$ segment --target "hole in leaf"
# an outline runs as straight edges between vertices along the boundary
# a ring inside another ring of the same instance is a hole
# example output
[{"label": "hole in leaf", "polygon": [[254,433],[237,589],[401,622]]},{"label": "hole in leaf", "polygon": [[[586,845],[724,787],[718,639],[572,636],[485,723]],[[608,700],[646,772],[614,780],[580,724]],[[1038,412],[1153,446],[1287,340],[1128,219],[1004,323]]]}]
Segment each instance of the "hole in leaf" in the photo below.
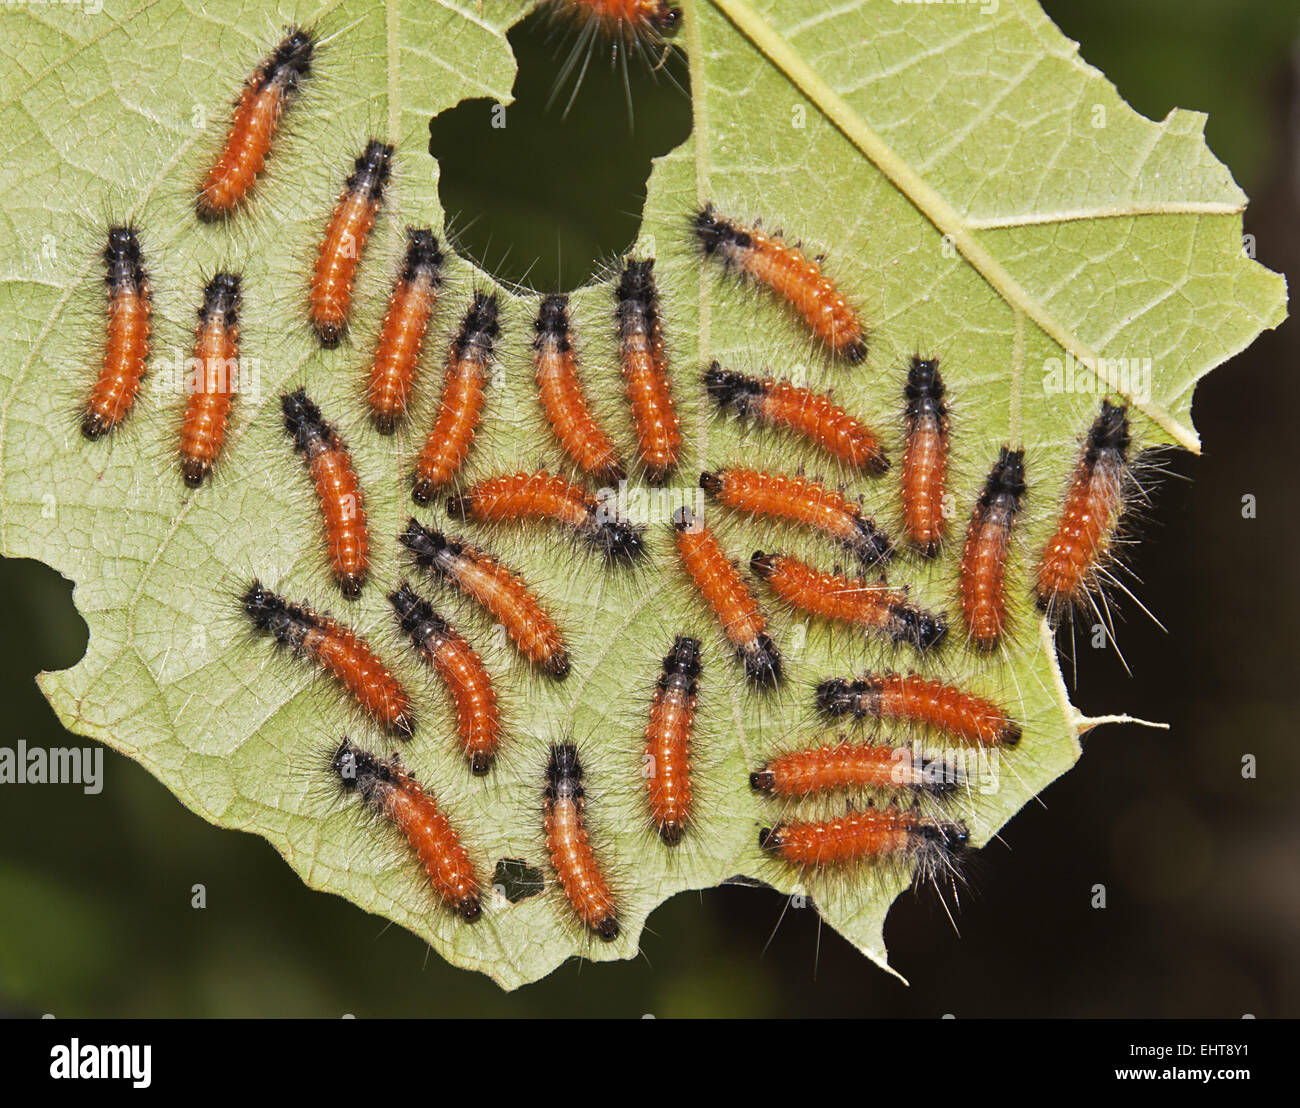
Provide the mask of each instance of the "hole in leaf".
[{"label": "hole in leaf", "polygon": [[[557,89],[555,83],[574,41],[571,29],[539,12],[513,28],[508,37],[518,63],[513,103],[506,108],[485,99],[467,100],[431,120],[430,151],[441,163],[440,195],[460,250],[500,280],[547,290],[575,288],[590,279],[604,261],[625,252],[637,236],[652,159],[668,152],[689,137],[691,120],[685,59],[675,48],[657,73],[635,54],[627,59],[625,90],[623,57],[612,63],[607,49],[595,48],[571,108],[565,113],[575,77]],[[635,117],[629,122],[627,100],[629,91]]]},{"label": "hole in leaf", "polygon": [[510,903],[516,903],[542,892],[544,887],[544,877],[540,870],[530,866],[523,859],[500,859],[495,868],[493,878],[493,886],[500,889]]},{"label": "hole in leaf", "polygon": [[88,628],[72,601],[73,583],[42,563],[26,559],[0,559],[0,594],[8,601],[6,611],[9,634],[6,645],[0,652],[6,659],[6,673],[23,672],[22,687],[43,714],[47,707],[31,684],[31,678],[43,669],[55,670],[73,665],[84,656],[89,636]]}]

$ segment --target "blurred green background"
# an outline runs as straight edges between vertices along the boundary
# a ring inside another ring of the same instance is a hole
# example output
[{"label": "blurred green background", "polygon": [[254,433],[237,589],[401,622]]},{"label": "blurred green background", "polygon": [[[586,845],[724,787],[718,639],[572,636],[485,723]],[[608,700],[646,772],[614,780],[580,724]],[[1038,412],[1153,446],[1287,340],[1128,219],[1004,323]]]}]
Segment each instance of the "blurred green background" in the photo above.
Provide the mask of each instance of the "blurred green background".
[{"label": "blurred green background", "polygon": [[[1104,728],[1090,736],[1082,764],[1015,819],[975,863],[955,932],[933,895],[906,896],[890,917],[886,939],[908,989],[875,969],[807,912],[792,912],[769,890],[730,888],[679,897],[656,912],[636,963],[565,966],[546,980],[507,996],[482,977],[450,969],[413,937],[337,899],[307,891],[265,842],[204,825],[132,762],[106,751],[104,793],[90,798],[73,785],[0,790],[0,1013],[70,1016],[577,1016],[1021,1015],[1040,1016],[1300,1016],[1298,750],[1300,692],[1292,640],[1297,613],[1297,326],[1289,323],[1212,376],[1198,391],[1195,415],[1206,445],[1203,458],[1177,457],[1156,499],[1155,518],[1135,559],[1143,599],[1170,628],[1167,637],[1127,604],[1122,643],[1136,677],[1130,680],[1110,651],[1081,654],[1077,700],[1085,710],[1125,709],[1173,724],[1170,733]],[[508,128],[491,131],[484,101],[463,105],[432,123],[431,148],[443,161],[443,198],[466,249],[503,277],[545,288],[574,286],[631,241],[650,160],[687,136],[689,105],[668,77],[686,82],[675,61],[654,80],[633,69],[636,128],[629,129],[620,76],[594,64],[568,117],[547,107],[557,48],[534,20],[510,36],[522,66]],[[1265,265],[1300,276],[1300,25],[1294,0],[1047,0],[1046,9],[1138,111],[1159,120],[1175,105],[1209,112],[1208,141],[1253,199],[1245,221]],[[86,642],[66,581],[36,562],[2,562],[5,744],[80,745],[60,728],[32,681],[35,672],[73,665]],[[207,910],[189,908],[193,883],[207,886]],[[1108,885],[1108,908],[1089,906],[1092,884]],[[1258,779],[1241,779],[1244,753],[1258,756]],[[1241,497],[1257,496],[1258,519],[1242,520]]]}]

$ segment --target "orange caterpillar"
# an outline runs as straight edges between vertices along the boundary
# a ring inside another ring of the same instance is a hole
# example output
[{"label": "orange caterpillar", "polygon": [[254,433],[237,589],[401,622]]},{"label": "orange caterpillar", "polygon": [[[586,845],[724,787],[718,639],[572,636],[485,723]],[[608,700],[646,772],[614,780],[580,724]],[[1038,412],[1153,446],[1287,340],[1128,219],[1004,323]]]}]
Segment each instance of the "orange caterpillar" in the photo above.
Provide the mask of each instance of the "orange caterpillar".
[{"label": "orange caterpillar", "polygon": [[660,486],[679,462],[682,443],[679,418],[676,413],[666,372],[666,360],[658,296],[653,275],[654,259],[638,261],[628,258],[615,294],[621,363],[638,440],[639,455],[645,467],[647,481]]},{"label": "orange caterpillar", "polygon": [[534,327],[534,363],[541,402],[549,425],[569,457],[592,478],[603,485],[615,486],[625,477],[624,467],[612,442],[596,422],[587,403],[578,375],[577,358],[573,346],[567,295],[556,294],[547,297],[542,301]]},{"label": "orange caterpillar", "polygon": [[393,146],[372,139],[359,157],[334,210],[319,251],[309,291],[309,320],[321,344],[329,349],[339,344],[350,315],[354,282],[358,264],[382,203],[383,193],[389,177]]},{"label": "orange caterpillar", "polygon": [[331,765],[343,789],[360,795],[367,806],[391,821],[401,830],[423,865],[439,897],[467,922],[475,922],[481,916],[480,887],[471,860],[452,826],[435,801],[406,770],[398,756],[383,760],[360,749],[345,737],[331,759]]},{"label": "orange caterpillar", "polygon": [[412,497],[418,504],[426,504],[456,476],[467,457],[474,440],[485,401],[485,388],[499,330],[497,297],[480,291],[476,293],[451,346],[439,413],[416,462]]},{"label": "orange caterpillar", "polygon": [[691,813],[692,791],[690,769],[690,746],[701,670],[700,641],[687,636],[680,636],[675,639],[657,680],[645,736],[645,753],[649,772],[647,784],[651,814],[662,842],[674,847],[680,840]]},{"label": "orange caterpillar", "polygon": [[388,598],[404,632],[409,635],[416,649],[441,677],[455,706],[458,733],[463,751],[475,776],[487,774],[494,761],[501,739],[500,713],[490,676],[481,658],[461,635],[404,581]]},{"label": "orange caterpillar", "polygon": [[413,518],[398,539],[413,555],[418,565],[456,585],[462,592],[482,605],[502,624],[522,654],[554,679],[562,680],[568,675],[570,666],[568,653],[559,630],[538,599],[527,587],[522,579],[485,552],[422,526]]},{"label": "orange caterpillar", "polygon": [[723,369],[715,360],[702,378],[706,389],[722,411],[730,409],[743,419],[795,431],[847,466],[875,475],[887,472],[890,464],[878,436],[823,394],[783,381],[756,378]]},{"label": "orange caterpillar", "polygon": [[391,434],[406,417],[412,386],[419,366],[425,334],[437,300],[443,258],[437,239],[428,228],[407,227],[407,249],[402,267],[394,286],[388,310],[383,321],[367,387],[367,401],[374,425],[381,434]]},{"label": "orange caterpillar", "polygon": [[403,739],[411,738],[416,728],[410,698],[399,682],[375,655],[369,645],[351,630],[303,605],[292,604],[254,581],[241,598],[242,606],[257,630],[270,635],[277,644],[313,660],[350,692],[365,711],[383,728]]},{"label": "orange caterpillar", "polygon": [[136,400],[146,368],[151,332],[151,288],[143,265],[136,230],[128,227],[114,227],[109,230],[107,244],[103,254],[107,269],[108,313],[105,349],[102,368],[86,402],[81,423],[82,432],[87,439],[96,439],[114,430],[125,420]]},{"label": "orange caterpillar", "polygon": [[190,393],[182,420],[180,450],[183,479],[192,488],[199,487],[212,471],[224,443],[234,391],[239,387],[239,333],[238,316],[241,303],[241,282],[238,274],[218,273],[206,287],[203,306],[197,311],[199,320],[189,387]]},{"label": "orange caterpillar", "polygon": [[584,772],[576,748],[571,743],[551,745],[547,768],[547,782],[544,794],[544,826],[548,854],[564,892],[574,912],[584,925],[606,942],[616,940],[620,931],[615,905],[607,883],[597,863],[585,824]]},{"label": "orange caterpillar", "polygon": [[976,503],[968,529],[960,567],[961,606],[971,641],[982,651],[991,651],[999,644],[1006,626],[1005,572],[1012,528],[1026,490],[1023,450],[1012,450],[1004,446]]},{"label": "orange caterpillar", "polygon": [[843,495],[807,478],[740,468],[701,473],[699,484],[711,498],[731,509],[798,523],[824,531],[857,556],[864,566],[869,567],[892,558],[894,549],[890,538]]},{"label": "orange caterpillar", "polygon": [[710,203],[694,215],[693,228],[706,256],[719,258],[724,265],[769,288],[801,318],[820,342],[834,354],[853,364],[861,363],[867,356],[866,334],[859,316],[829,278],[823,274],[818,263],[784,242],[780,236],[770,236],[757,228],[739,224],[717,214]]},{"label": "orange caterpillar", "polygon": [[1100,413],[1090,430],[1076,466],[1058,525],[1044,552],[1038,572],[1035,591],[1038,608],[1053,620],[1064,610],[1082,606],[1096,581],[1099,567],[1110,550],[1114,532],[1123,508],[1128,452],[1131,440],[1126,409],[1103,400]]},{"label": "orange caterpillar", "polygon": [[848,577],[839,573],[823,573],[792,557],[758,551],[751,558],[750,569],[770,586],[777,596],[796,609],[831,620],[850,623],[870,629],[883,631],[893,642],[909,644],[919,651],[927,651],[939,645],[947,634],[947,623],[943,616],[922,610],[909,602],[907,591]]},{"label": "orange caterpillar", "polygon": [[766,621],[755,599],[734,565],[722,549],[713,533],[688,508],[675,513],[674,525],[678,550],[683,564],[742,661],[747,677],[759,687],[777,686],[782,677],[781,653],[766,631]]},{"label": "orange caterpillar", "polygon": [[922,879],[953,870],[953,856],[964,848],[970,839],[965,823],[934,820],[922,815],[914,808],[903,808],[891,803],[882,809],[870,804],[863,810],[852,810],[839,817],[825,820],[780,823],[760,831],[759,846],[789,864],[812,867],[895,858],[916,859],[918,876]]},{"label": "orange caterpillar", "polygon": [[580,21],[586,21],[596,25],[617,43],[625,43],[637,36],[648,36],[653,40],[674,36],[681,21],[681,11],[666,0],[556,0],[554,7]]},{"label": "orange caterpillar", "polygon": [[863,788],[890,790],[907,788],[939,796],[953,792],[963,781],[955,764],[924,758],[914,759],[911,749],[880,744],[855,744],[842,738],[837,744],[776,755],[749,776],[753,790],[784,797],[799,797],[830,791]]},{"label": "orange caterpillar", "polygon": [[913,356],[905,389],[906,407],[905,415],[906,438],[901,481],[904,525],[907,537],[924,557],[937,556],[946,525],[943,505],[949,450],[949,418],[945,397],[946,389],[938,371],[938,360]]},{"label": "orange caterpillar", "polygon": [[853,682],[838,678],[825,680],[817,686],[815,697],[818,710],[831,719],[849,716],[858,719],[871,718],[919,723],[959,739],[984,746],[1015,747],[1022,739],[1022,727],[992,701],[919,675],[882,672],[868,673]]},{"label": "orange caterpillar", "polygon": [[196,204],[197,214],[202,220],[211,221],[230,215],[248,196],[264,166],[284,111],[293,98],[301,81],[309,75],[315,42],[310,32],[294,26],[275,50],[247,80],[235,109],[226,141],[216,162],[209,171],[200,189]]},{"label": "orange caterpillar", "polygon": [[635,561],[645,552],[644,528],[619,520],[606,506],[581,488],[545,471],[531,474],[519,473],[484,480],[447,500],[446,511],[451,518],[486,523],[493,523],[535,518],[552,520],[566,525],[609,560]]},{"label": "orange caterpillar", "polygon": [[294,442],[294,448],[306,461],[322,507],[331,569],[344,595],[352,600],[359,596],[369,572],[369,547],[367,521],[362,496],[349,452],[334,428],[324,420],[318,407],[307,396],[303,388],[281,397],[285,428]]}]

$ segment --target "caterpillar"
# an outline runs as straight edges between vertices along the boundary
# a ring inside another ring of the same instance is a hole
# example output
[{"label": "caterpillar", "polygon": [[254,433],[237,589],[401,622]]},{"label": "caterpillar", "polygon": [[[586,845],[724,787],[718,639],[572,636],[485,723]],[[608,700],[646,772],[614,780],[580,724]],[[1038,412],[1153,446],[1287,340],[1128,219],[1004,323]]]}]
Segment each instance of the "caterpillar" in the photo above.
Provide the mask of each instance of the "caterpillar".
[{"label": "caterpillar", "polygon": [[398,756],[383,760],[359,748],[345,737],[331,759],[331,765],[344,791],[357,793],[366,805],[393,823],[403,834],[423,865],[437,894],[466,922],[474,922],[481,917],[480,886],[472,863],[456,832],[433,798],[405,768]]},{"label": "caterpillar", "polygon": [[822,714],[833,719],[849,716],[856,719],[871,718],[919,723],[959,739],[985,746],[1015,747],[1022,738],[1022,726],[991,700],[916,674],[868,673],[853,681],[835,678],[825,680],[816,687],[816,705]]},{"label": "caterpillar", "polygon": [[793,522],[821,530],[854,554],[868,568],[893,557],[894,548],[891,539],[843,495],[807,478],[734,467],[700,474],[699,485],[709,497],[730,509]]},{"label": "caterpillar", "polygon": [[576,747],[570,743],[552,744],[548,758],[543,820],[548,854],[569,904],[581,922],[607,943],[619,937],[620,929],[616,908],[607,882],[597,862],[586,827],[584,772]]},{"label": "caterpillar", "polygon": [[761,848],[789,864],[813,868],[857,862],[902,858],[914,862],[918,874],[926,876],[953,870],[953,855],[965,848],[969,840],[969,833],[964,823],[957,821],[940,821],[924,816],[914,807],[905,808],[892,803],[884,808],[869,804],[862,810],[851,810],[839,817],[821,820],[783,822],[760,830],[759,843]]},{"label": "caterpillar", "polygon": [[332,348],[340,342],[350,316],[355,275],[368,238],[382,204],[384,190],[388,182],[394,146],[370,139],[361,156],[355,160],[354,171],[348,178],[329,222],[319,250],[310,286],[309,301],[309,320],[322,346]]},{"label": "caterpillar", "polygon": [[311,62],[316,43],[311,32],[293,26],[274,52],[247,79],[233,114],[226,140],[216,161],[205,176],[196,201],[196,210],[200,219],[211,221],[228,216],[247,199],[265,165],[284,111],[292,101],[301,83],[311,72]]},{"label": "caterpillar", "polygon": [[719,215],[710,203],[695,212],[692,226],[705,256],[719,259],[726,267],[767,288],[804,322],[814,336],[833,353],[851,364],[858,364],[867,357],[866,331],[858,314],[816,261],[807,257],[799,248],[789,246],[779,235],[769,235],[755,226],[747,226]]},{"label": "caterpillar", "polygon": [[619,519],[605,503],[594,498],[583,489],[545,471],[533,473],[515,473],[481,481],[447,500],[446,511],[451,518],[486,523],[525,519],[546,519],[563,524],[611,561],[636,561],[645,554],[644,528]]},{"label": "caterpillar", "polygon": [[782,679],[782,661],[779,649],[766,631],[766,621],[754,597],[712,532],[688,510],[682,510],[674,516],[674,527],[678,551],[684,567],[718,621],[742,662],[747,678],[760,687],[775,687]]},{"label": "caterpillar", "polygon": [[1004,446],[988,477],[974,508],[968,529],[960,567],[961,607],[971,641],[982,651],[992,651],[1001,640],[1007,621],[1005,574],[1011,534],[1026,489],[1023,450],[1013,450]]},{"label": "caterpillar", "polygon": [[696,638],[678,635],[663,662],[651,703],[645,738],[648,797],[652,818],[661,839],[666,845],[675,846],[681,839],[692,810],[692,792],[690,752],[701,668],[701,644]]},{"label": "caterpillar", "polygon": [[1097,582],[1099,569],[1111,549],[1114,533],[1124,506],[1124,496],[1131,439],[1126,409],[1103,399],[1100,412],[1089,431],[1076,465],[1057,526],[1043,553],[1035,582],[1037,608],[1054,620],[1062,611],[1081,606]]},{"label": "caterpillar", "polygon": [[540,601],[529,589],[521,578],[488,554],[468,544],[428,529],[412,518],[398,540],[413,554],[417,565],[453,583],[466,595],[483,606],[500,622],[525,658],[556,680],[563,680],[569,673],[570,665],[568,652],[559,630]]},{"label": "caterpillar", "polygon": [[276,644],[311,660],[336,679],[377,723],[399,738],[410,739],[415,731],[415,721],[410,698],[400,683],[374,653],[368,643],[351,630],[303,605],[290,603],[254,580],[241,597],[242,606],[257,630],[271,636]]},{"label": "caterpillar", "polygon": [[199,321],[194,351],[194,369],[190,384],[191,390],[182,419],[180,449],[182,476],[187,486],[197,489],[212,472],[224,444],[234,392],[239,386],[239,332],[238,317],[241,304],[241,278],[234,274],[218,272],[206,286],[203,304],[198,311]]},{"label": "caterpillar", "polygon": [[316,488],[323,514],[331,570],[347,598],[358,598],[369,573],[369,541],[367,519],[358,480],[347,448],[333,427],[325,421],[317,405],[308,398],[305,390],[299,389],[281,398],[285,427],[293,442],[295,450],[303,455]]},{"label": "caterpillar", "polygon": [[606,486],[616,486],[625,476],[624,467],[616,449],[591,412],[579,379],[577,356],[574,348],[567,296],[558,293],[542,300],[534,327],[534,364],[540,400],[549,425],[569,457],[594,480]]},{"label": "caterpillar", "polygon": [[638,261],[628,258],[615,292],[621,364],[637,435],[639,454],[650,484],[661,485],[679,462],[681,448],[680,420],[676,413],[666,371],[666,358],[658,296],[653,274],[654,258]]},{"label": "caterpillar", "polygon": [[923,652],[936,648],[946,638],[947,622],[943,616],[923,610],[910,602],[906,590],[870,583],[860,578],[850,578],[840,573],[823,573],[792,557],[756,551],[750,559],[751,570],[783,600],[800,611],[882,632],[895,643],[906,643]]},{"label": "caterpillar", "polygon": [[792,430],[847,466],[872,475],[882,474],[890,468],[890,463],[878,435],[824,395],[791,383],[770,378],[760,379],[724,369],[715,360],[702,378],[706,389],[721,411],[731,410],[740,417],[757,423]]},{"label": "caterpillar", "polygon": [[103,256],[107,269],[108,313],[104,354],[101,369],[86,401],[81,424],[82,432],[87,439],[97,439],[114,430],[127,418],[137,398],[145,372],[150,344],[152,313],[152,297],[150,285],[143,263],[137,233],[132,227],[111,227]]},{"label": "caterpillar", "polygon": [[391,434],[405,418],[423,349],[425,335],[437,301],[443,258],[437,239],[428,228],[408,227],[406,253],[383,321],[368,380],[366,398],[375,428],[382,434]]},{"label": "caterpillar", "polygon": [[801,797],[829,791],[859,788],[895,790],[910,789],[938,796],[946,795],[960,786],[962,779],[953,766],[943,760],[914,757],[910,749],[882,744],[856,744],[842,737],[837,743],[775,755],[750,775],[751,788],[756,791],[784,797]]},{"label": "caterpillar", "polygon": [[913,356],[905,389],[906,408],[905,413],[906,439],[901,476],[904,528],[908,539],[924,557],[935,557],[946,529],[944,501],[949,449],[949,415],[945,399],[946,389],[938,369],[938,360]]},{"label": "caterpillar", "polygon": [[499,330],[497,296],[479,291],[475,295],[451,347],[438,416],[415,463],[412,496],[418,504],[428,504],[437,492],[451,482],[463,466],[474,441],[485,401],[485,388]]},{"label": "caterpillar", "polygon": [[400,625],[424,660],[439,674],[455,707],[458,734],[462,749],[473,773],[480,776],[489,772],[495,759],[501,737],[500,710],[489,673],[481,658],[457,631],[404,581],[388,598]]}]

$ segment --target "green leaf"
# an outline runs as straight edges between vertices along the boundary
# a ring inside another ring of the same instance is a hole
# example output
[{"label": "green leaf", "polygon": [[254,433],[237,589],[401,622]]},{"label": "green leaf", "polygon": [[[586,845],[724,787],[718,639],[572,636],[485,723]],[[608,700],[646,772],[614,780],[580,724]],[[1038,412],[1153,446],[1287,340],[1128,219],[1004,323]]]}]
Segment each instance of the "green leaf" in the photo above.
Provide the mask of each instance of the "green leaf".
[{"label": "green leaf", "polygon": [[[521,570],[553,604],[570,638],[575,670],[562,686],[534,680],[474,611],[452,611],[500,678],[513,737],[491,778],[470,780],[454,747],[445,697],[398,637],[382,593],[407,571],[393,539],[410,509],[404,478],[436,400],[426,388],[409,437],[395,445],[372,434],[360,415],[360,383],[407,223],[443,224],[427,122],[466,96],[508,101],[514,65],[504,34],[529,5],[391,2],[284,11],[332,35],[249,215],[224,228],[196,224],[191,195],[236,87],[277,33],[256,4],[108,6],[105,16],[9,14],[0,119],[11,153],[0,173],[8,238],[0,303],[4,405],[0,412],[0,544],[5,555],[40,558],[71,578],[91,636],[83,661],[40,682],[65,726],[132,756],[205,819],[266,837],[312,887],[335,892],[426,937],[444,958],[515,988],[571,957],[631,958],[649,913],[672,894],[743,877],[810,894],[828,922],[884,967],[883,917],[907,877],[795,875],[761,854],[755,832],[780,813],[746,788],[750,768],[810,729],[810,686],[825,676],[914,663],[845,633],[775,617],[790,679],[779,699],[754,698],[679,570],[662,523],[649,570],[624,578],[534,532],[476,536]],[[915,350],[941,353],[955,408],[954,491],[962,520],[1001,443],[1027,443],[1031,505],[1013,559],[1015,641],[1005,661],[982,662],[952,642],[929,669],[1002,698],[1027,722],[1026,738],[958,808],[980,844],[1080,756],[1079,735],[1095,724],[1070,705],[1050,634],[1034,614],[1026,584],[1101,391],[1121,384],[1125,362],[1080,370],[1074,392],[1052,393],[1043,382],[1065,357],[1150,360],[1150,396],[1130,396],[1138,445],[1197,447],[1189,413],[1195,381],[1284,317],[1284,282],[1242,255],[1242,193],[1202,142],[1203,117],[1179,110],[1158,125],[1135,115],[1029,0],[961,5],[683,0],[694,115],[692,138],[654,166],[638,249],[656,255],[677,396],[688,440],[682,484],[705,466],[755,458],[774,471],[826,465],[788,440],[753,435],[711,416],[697,380],[710,358],[749,372],[801,373],[897,440],[903,362]],[[346,729],[373,750],[386,743],[317,677],[248,635],[234,597],[252,575],[338,613],[370,638],[415,693],[425,723],[402,755],[458,825],[484,880],[503,857],[546,868],[539,812],[546,743],[568,732],[583,746],[598,851],[613,873],[625,930],[614,945],[594,944],[572,924],[554,890],[512,904],[494,894],[472,928],[438,908],[418,868],[389,833],[331,795],[321,755]],[[128,217],[141,227],[159,311],[154,350],[171,360],[186,358],[203,277],[223,265],[245,272],[242,353],[259,364],[261,394],[239,397],[223,466],[210,486],[187,493],[173,458],[179,397],[167,373],[153,372],[132,421],[110,441],[88,444],[78,436],[75,408],[94,370],[104,223]],[[686,231],[686,215],[705,199],[742,218],[760,216],[828,255],[827,267],[874,325],[871,359],[854,370],[826,366],[801,331],[769,302],[701,264]],[[315,503],[279,426],[277,395],[300,383],[342,424],[360,471],[377,548],[375,585],[344,612],[325,570]],[[373,132],[398,142],[396,181],[362,267],[352,345],[321,352],[303,325],[306,266],[350,160]],[[675,853],[658,844],[644,815],[639,728],[660,655],[684,631],[707,643],[697,747],[698,821]],[[505,288],[502,364],[468,476],[561,461],[539,418],[527,356],[535,296]],[[626,442],[630,433],[615,356],[608,282],[579,291],[573,300],[587,378],[601,410]],[[423,373],[430,387],[468,292],[492,279],[455,256]],[[889,573],[928,608],[953,606],[956,550],[930,566],[904,554]],[[832,561],[811,536],[728,520],[721,533],[737,558],[761,545]],[[885,523],[897,513],[896,474],[853,484]]]}]

